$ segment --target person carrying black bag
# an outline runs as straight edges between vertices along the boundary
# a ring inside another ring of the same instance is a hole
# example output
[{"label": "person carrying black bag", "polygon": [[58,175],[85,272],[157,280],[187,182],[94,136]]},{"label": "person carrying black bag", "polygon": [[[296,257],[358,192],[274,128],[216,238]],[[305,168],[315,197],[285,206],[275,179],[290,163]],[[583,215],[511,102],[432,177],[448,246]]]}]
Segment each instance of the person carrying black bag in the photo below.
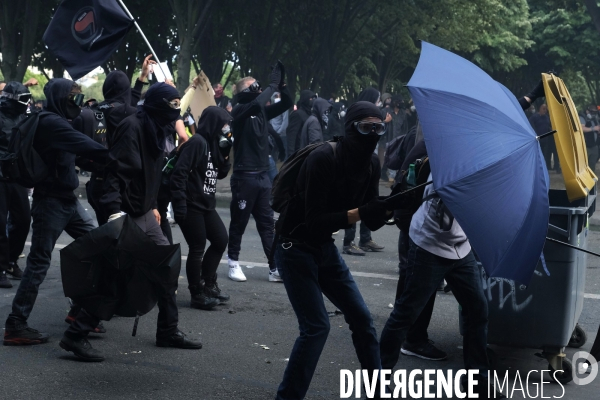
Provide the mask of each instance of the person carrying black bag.
[{"label": "person carrying black bag", "polygon": [[[215,196],[217,180],[226,177],[231,167],[228,157],[231,148],[230,133],[231,115],[224,109],[213,105],[204,110],[198,122],[197,132],[179,149],[177,160],[171,174],[170,188],[175,219],[179,225],[189,247],[186,270],[191,298],[191,308],[210,309],[222,302],[229,300],[229,296],[221,292],[217,282],[216,272],[228,242],[227,231],[215,208],[216,202]],[[205,253],[206,240],[211,242]]]}]

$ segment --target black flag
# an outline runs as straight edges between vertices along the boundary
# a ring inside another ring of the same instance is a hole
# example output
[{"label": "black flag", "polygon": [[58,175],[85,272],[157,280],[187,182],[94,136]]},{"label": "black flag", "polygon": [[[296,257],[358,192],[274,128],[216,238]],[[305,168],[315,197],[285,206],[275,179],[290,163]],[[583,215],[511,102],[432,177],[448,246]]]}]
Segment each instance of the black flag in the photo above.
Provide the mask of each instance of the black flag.
[{"label": "black flag", "polygon": [[115,50],[119,47],[122,40],[134,23],[125,13],[115,0],[64,0],[59,6],[44,35],[43,40],[49,50],[62,64],[74,80],[79,79],[97,67],[104,64]]}]

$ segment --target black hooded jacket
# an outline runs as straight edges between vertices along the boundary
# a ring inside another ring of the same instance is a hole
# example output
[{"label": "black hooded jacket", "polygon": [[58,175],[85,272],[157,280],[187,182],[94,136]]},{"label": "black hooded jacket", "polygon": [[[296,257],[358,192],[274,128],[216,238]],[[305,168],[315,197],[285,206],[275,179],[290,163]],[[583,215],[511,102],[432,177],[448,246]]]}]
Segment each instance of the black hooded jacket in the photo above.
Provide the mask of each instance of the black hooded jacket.
[{"label": "black hooded jacket", "polygon": [[231,112],[233,118],[232,129],[234,140],[234,163],[233,168],[234,172],[239,171],[257,172],[269,170],[269,133],[268,128],[269,120],[281,114],[291,107],[293,103],[287,86],[280,90],[282,100],[278,103],[266,106],[275,89],[269,86],[254,99],[247,103],[238,102]]},{"label": "black hooded jacket", "polygon": [[179,155],[171,176],[170,186],[174,211],[178,215],[186,215],[188,207],[201,211],[209,211],[214,209],[216,204],[215,196],[216,188],[216,181],[226,177],[231,167],[230,162],[221,155],[218,144],[223,126],[230,123],[231,117],[227,111],[219,107],[211,106],[204,110],[198,122],[198,131],[187,142],[182,145],[179,151]]},{"label": "black hooded jacket", "polygon": [[373,152],[378,139],[369,135],[360,135],[353,126],[351,122],[360,120],[365,116],[375,116],[380,117],[380,113],[374,105],[370,104],[365,107],[370,114],[359,111],[361,104],[357,103],[348,110],[344,137],[337,142],[335,150],[328,144],[323,144],[310,153],[300,170],[294,192],[299,193],[280,216],[276,224],[276,232],[286,238],[297,240],[313,246],[317,246],[333,241],[332,232],[349,227],[347,212],[369,202],[379,194],[380,165],[377,157]]},{"label": "black hooded jacket", "polygon": [[85,135],[73,128],[67,120],[66,104],[73,85],[72,81],[60,78],[50,80],[44,89],[47,99],[47,106],[44,111],[40,113],[38,127],[35,137],[33,146],[43,159],[50,171],[49,177],[35,187],[34,196],[46,195],[52,197],[75,200],[76,198],[73,192],[80,184],[75,169],[75,156],[83,156],[98,163],[105,164],[108,159],[108,150]]},{"label": "black hooded jacket", "polygon": [[127,76],[123,71],[111,71],[108,75],[104,83],[103,88],[104,101],[99,104],[104,113],[107,126],[107,140],[110,144],[110,139],[116,130],[119,123],[129,116],[135,114],[137,110],[136,106],[140,99],[142,90],[144,83],[137,79],[133,89]]},{"label": "black hooded jacket", "polygon": [[300,97],[297,103],[297,110],[296,110],[290,114],[288,127],[286,131],[287,141],[287,155],[289,156],[299,149],[296,147],[298,146],[297,139],[300,135],[305,122],[311,114],[311,107],[310,98],[315,97],[315,93],[309,90],[302,90],[300,93]]},{"label": "black hooded jacket", "polygon": [[[12,129],[22,121],[26,119],[26,106],[19,104],[16,100],[12,99],[2,98],[0,101],[0,151],[6,151],[12,134]],[[25,86],[18,82],[10,82],[5,86],[4,91],[11,93],[19,92],[20,93],[29,93],[28,89]]]},{"label": "black hooded jacket", "polygon": [[326,125],[322,118],[324,113],[331,110],[332,106],[329,102],[322,98],[316,98],[313,103],[311,114],[305,122],[302,128],[301,133],[296,139],[297,143],[295,147],[297,149],[301,149],[307,146],[307,145],[324,141],[323,134],[323,130],[325,129]]},{"label": "black hooded jacket", "polygon": [[[171,116],[171,112],[176,110],[170,109],[166,102],[161,101],[163,97],[170,101],[175,98],[179,98],[177,90],[165,84],[156,84],[149,89],[144,108],[135,114],[124,119],[118,126],[110,147],[110,153],[113,159],[107,167],[104,189],[104,196],[99,200],[107,215],[111,215],[122,211],[135,217],[143,215],[152,209],[157,208],[157,197],[160,186],[164,156],[164,146],[169,124],[177,118],[177,111]],[[163,109],[150,110],[150,101]],[[156,124],[155,120],[161,120],[160,124]]]}]

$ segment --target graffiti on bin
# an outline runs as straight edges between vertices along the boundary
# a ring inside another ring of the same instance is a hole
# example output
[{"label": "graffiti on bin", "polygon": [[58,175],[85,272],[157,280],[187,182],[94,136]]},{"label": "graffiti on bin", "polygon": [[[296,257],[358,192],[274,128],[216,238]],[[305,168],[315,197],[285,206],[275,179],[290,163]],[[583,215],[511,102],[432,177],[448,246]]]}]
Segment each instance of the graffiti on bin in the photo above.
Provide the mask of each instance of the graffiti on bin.
[{"label": "graffiti on bin", "polygon": [[[526,299],[519,303],[517,297],[517,293],[527,290],[525,285],[518,285],[512,280],[501,278],[493,278],[487,277],[485,273],[483,273],[483,281],[484,291],[490,304],[495,300],[492,291],[493,287],[497,287],[498,295],[497,302],[498,300],[498,309],[503,310],[506,303],[511,307],[513,312],[519,312],[526,308],[531,302],[534,297],[531,293]],[[544,275],[537,270],[533,272],[539,276]]]}]

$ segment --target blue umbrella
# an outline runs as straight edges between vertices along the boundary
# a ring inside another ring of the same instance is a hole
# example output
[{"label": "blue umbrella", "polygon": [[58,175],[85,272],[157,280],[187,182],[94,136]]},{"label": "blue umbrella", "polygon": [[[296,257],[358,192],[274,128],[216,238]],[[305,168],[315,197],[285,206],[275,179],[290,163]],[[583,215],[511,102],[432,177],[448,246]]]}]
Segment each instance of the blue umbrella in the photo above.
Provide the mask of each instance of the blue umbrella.
[{"label": "blue umbrella", "polygon": [[506,278],[528,284],[543,250],[549,220],[548,174],[537,138],[516,98],[509,90],[472,63],[442,48],[423,42],[420,60],[408,86],[420,118],[432,171],[434,188],[465,232],[489,276]]}]

